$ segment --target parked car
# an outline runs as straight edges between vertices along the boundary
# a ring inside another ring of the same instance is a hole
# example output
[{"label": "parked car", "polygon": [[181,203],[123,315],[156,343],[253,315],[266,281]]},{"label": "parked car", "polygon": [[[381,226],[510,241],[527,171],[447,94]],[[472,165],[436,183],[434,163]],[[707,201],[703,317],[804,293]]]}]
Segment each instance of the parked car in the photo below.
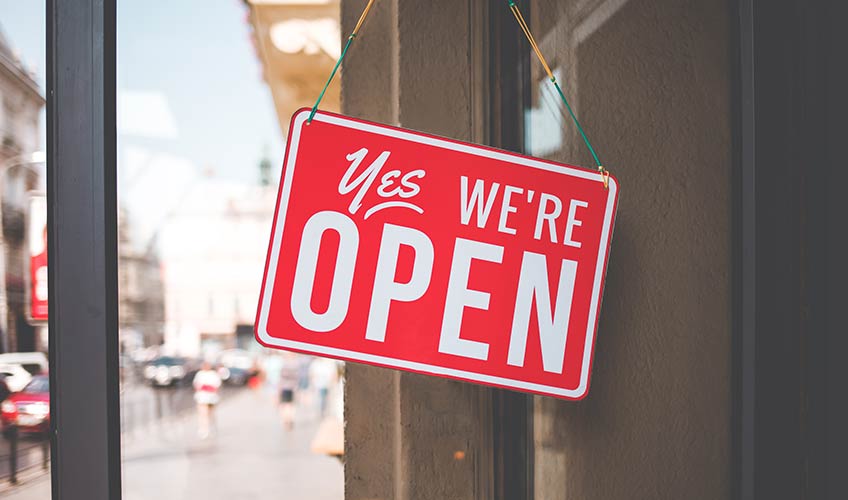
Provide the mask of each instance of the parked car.
[{"label": "parked car", "polygon": [[163,387],[176,385],[184,381],[190,381],[197,370],[196,364],[187,358],[172,356],[160,356],[148,362],[143,371],[144,379],[153,386]]},{"label": "parked car", "polygon": [[0,354],[0,365],[5,365],[12,364],[19,365],[32,375],[36,375],[48,372],[48,360],[46,355],[41,352],[14,352],[8,353]]},{"label": "parked car", "polygon": [[32,379],[32,374],[20,365],[16,364],[0,364],[0,375],[3,379],[11,392],[20,392]]},{"label": "parked car", "polygon": [[17,427],[18,432],[32,434],[43,434],[48,432],[50,423],[49,386],[49,379],[47,375],[37,375],[31,381],[22,391],[13,394],[0,404],[0,418],[4,436],[8,436],[13,427]]},{"label": "parked car", "polygon": [[250,371],[235,367],[228,368],[221,365],[218,369],[219,375],[224,383],[235,386],[245,386],[252,375]]},{"label": "parked car", "polygon": [[221,352],[218,358],[219,374],[224,382],[231,385],[242,386],[246,384],[251,377],[257,374],[255,356],[251,353],[247,351],[239,349],[231,349]]}]

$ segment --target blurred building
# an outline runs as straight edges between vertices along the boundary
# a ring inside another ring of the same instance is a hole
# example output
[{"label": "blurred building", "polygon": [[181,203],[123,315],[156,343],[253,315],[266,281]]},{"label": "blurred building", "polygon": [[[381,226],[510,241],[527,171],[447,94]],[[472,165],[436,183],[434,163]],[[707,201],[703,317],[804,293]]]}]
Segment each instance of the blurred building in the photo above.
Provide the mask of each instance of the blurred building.
[{"label": "blurred building", "polygon": [[[271,89],[282,133],[287,136],[290,117],[299,108],[313,105],[318,95],[341,52],[341,41],[339,19],[340,0],[244,0],[250,9],[249,20],[253,30],[253,39],[263,70],[263,76]],[[338,112],[340,105],[340,79],[336,78],[329,87],[321,104],[321,109]]]},{"label": "blurred building", "polygon": [[32,72],[18,59],[0,29],[0,207],[2,214],[3,262],[5,278],[0,296],[5,296],[0,302],[0,323],[3,333],[1,349],[11,351],[30,351],[46,348],[46,328],[34,327],[28,320],[26,290],[29,253],[26,236],[28,197],[30,191],[43,190],[43,155],[36,152],[40,143],[39,117],[45,101]]},{"label": "blurred building", "polygon": [[276,187],[264,182],[252,184],[205,178],[197,183],[163,224],[158,238],[161,251],[165,296],[165,351],[192,356],[234,347],[251,348],[257,346],[253,340],[253,327],[268,241],[275,205]]},{"label": "blurred building", "polygon": [[155,247],[150,245],[139,248],[133,242],[130,216],[122,206],[119,217],[118,237],[119,253],[119,324],[122,349],[128,351],[143,347],[162,344],[164,340],[164,294],[160,260]]},{"label": "blurred building", "polygon": [[23,64],[16,55],[0,29],[0,95],[2,102],[0,109],[0,161],[5,161],[15,157],[35,152],[40,142],[39,115],[46,102],[35,79],[34,73]]}]

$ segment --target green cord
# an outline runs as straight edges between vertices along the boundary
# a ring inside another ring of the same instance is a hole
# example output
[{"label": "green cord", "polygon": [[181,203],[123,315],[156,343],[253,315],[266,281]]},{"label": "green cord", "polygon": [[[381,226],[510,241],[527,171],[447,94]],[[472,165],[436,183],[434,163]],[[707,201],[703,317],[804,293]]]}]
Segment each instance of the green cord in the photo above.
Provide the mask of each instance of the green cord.
[{"label": "green cord", "polygon": [[[591,154],[598,168],[602,170],[602,165],[597,154],[591,144],[585,132],[563,92],[555,78],[551,78],[551,80],[584,142]],[[339,68],[352,42],[356,35],[352,34],[348,39],[331,73],[310,113],[307,123],[311,123],[319,105]],[[514,1],[510,0],[508,1],[510,7],[515,6]]]},{"label": "green cord", "polygon": [[311,123],[319,105],[342,62],[355,36],[356,35],[351,35],[348,39],[339,58],[336,63],[316,102],[312,108],[311,112],[306,123]]},{"label": "green cord", "polygon": [[593,157],[597,167],[600,169],[602,165],[596,153],[576,116],[571,107],[562,90],[556,81],[552,79],[552,82],[557,90],[570,115],[583,140]]},{"label": "green cord", "polygon": [[580,123],[557,81],[540,51],[526,23],[520,13],[520,11],[513,0],[508,0],[508,4],[529,42],[548,74],[551,82],[556,89],[572,120],[579,132],[585,144],[589,150],[599,170],[603,173],[604,171],[603,167],[583,128]]}]

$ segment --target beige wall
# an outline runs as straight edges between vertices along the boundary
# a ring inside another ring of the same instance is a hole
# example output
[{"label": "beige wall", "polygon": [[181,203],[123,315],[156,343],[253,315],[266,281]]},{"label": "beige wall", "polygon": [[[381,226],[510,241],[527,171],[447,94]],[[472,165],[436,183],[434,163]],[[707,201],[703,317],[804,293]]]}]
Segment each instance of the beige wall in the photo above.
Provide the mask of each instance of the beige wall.
[{"label": "beige wall", "polygon": [[[578,404],[537,397],[534,412],[537,499],[727,498],[730,492],[730,291],[729,286],[730,180],[729,11],[725,2],[686,0],[572,0],[559,2],[532,2],[542,16],[531,21],[546,33],[562,30],[558,40],[547,40],[549,57],[563,67],[563,81],[607,167],[619,178],[622,190],[597,344],[592,386],[588,397]],[[350,364],[346,389],[346,493],[348,500],[488,498],[491,469],[488,398],[490,389]],[[348,114],[466,140],[479,140],[480,58],[474,54],[474,29],[483,1],[448,1],[380,0],[348,56],[343,74],[342,109]],[[592,162],[572,133],[566,132],[561,159],[589,166]],[[343,34],[350,31],[366,1],[342,1]],[[568,25],[555,28],[556,21],[565,17]],[[454,459],[457,451],[466,453],[462,460]]]}]

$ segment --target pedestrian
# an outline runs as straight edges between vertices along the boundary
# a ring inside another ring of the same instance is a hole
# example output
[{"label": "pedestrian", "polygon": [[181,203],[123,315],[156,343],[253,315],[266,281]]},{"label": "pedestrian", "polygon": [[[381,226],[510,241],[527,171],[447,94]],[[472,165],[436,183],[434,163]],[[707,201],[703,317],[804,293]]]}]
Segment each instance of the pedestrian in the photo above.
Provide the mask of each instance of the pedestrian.
[{"label": "pedestrian", "polygon": [[310,367],[310,376],[312,385],[318,394],[320,416],[323,417],[326,415],[328,395],[331,387],[336,383],[338,375],[338,368],[336,362],[330,359],[324,358],[317,358]]},{"label": "pedestrian", "polygon": [[265,374],[264,387],[265,392],[270,395],[271,400],[276,404],[279,400],[279,386],[280,374],[282,363],[282,356],[277,353],[271,353],[264,358],[262,362],[262,368]]},{"label": "pedestrian", "polygon": [[258,360],[254,360],[252,364],[250,376],[248,380],[248,387],[255,392],[256,392],[261,388],[265,374]]},{"label": "pedestrian", "polygon": [[221,377],[209,362],[204,362],[200,371],[198,371],[193,380],[194,398],[197,405],[198,415],[198,434],[201,439],[205,439],[209,437],[211,431],[215,426],[214,408],[220,399],[218,391],[222,384]]},{"label": "pedestrian", "polygon": [[290,352],[286,352],[283,356],[280,368],[280,373],[278,387],[280,402],[280,412],[283,425],[286,430],[292,430],[294,426],[295,410],[295,398],[299,380],[299,362],[296,355]]},{"label": "pedestrian", "polygon": [[311,363],[312,363],[314,358],[312,356],[300,355],[298,364],[299,376],[298,390],[302,395],[309,388],[310,380],[309,381],[310,376],[309,372]]}]

